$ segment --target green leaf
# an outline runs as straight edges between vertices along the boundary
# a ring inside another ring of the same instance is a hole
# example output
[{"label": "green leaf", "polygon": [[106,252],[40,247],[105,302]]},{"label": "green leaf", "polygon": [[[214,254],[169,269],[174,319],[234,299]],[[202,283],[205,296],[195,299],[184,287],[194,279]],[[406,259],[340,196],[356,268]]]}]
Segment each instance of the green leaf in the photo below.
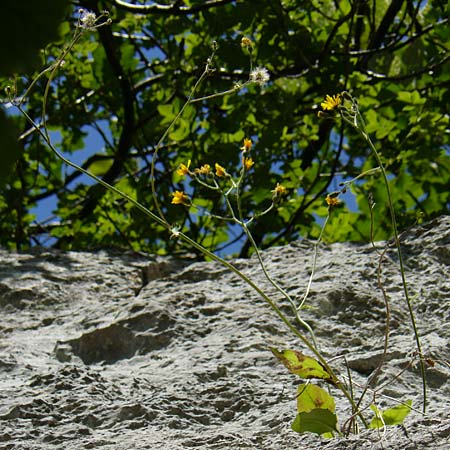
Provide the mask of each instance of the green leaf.
[{"label": "green leaf", "polygon": [[92,173],[97,176],[101,176],[105,174],[110,168],[114,162],[114,158],[105,158],[107,159],[102,159],[94,162],[90,165],[88,170]]},{"label": "green leaf", "polygon": [[161,116],[165,117],[167,119],[172,120],[175,116],[176,113],[174,111],[173,105],[169,104],[164,104],[166,105],[159,105],[158,104],[157,109]]},{"label": "green leaf", "polygon": [[421,105],[425,103],[426,99],[422,97],[418,91],[401,91],[399,92],[398,93],[398,98],[401,102],[408,103],[414,105]]},{"label": "green leaf", "polygon": [[323,389],[318,386],[311,384],[303,384],[298,387],[297,406],[298,414],[292,424],[292,429],[298,433],[302,433],[307,431],[319,434],[325,437],[333,437],[333,432],[337,430],[337,417],[335,414],[335,402],[332,396]]},{"label": "green leaf", "polygon": [[183,119],[179,119],[176,126],[175,125],[175,130],[170,132],[168,137],[172,140],[177,141],[181,141],[184,139],[189,135],[190,131],[190,124],[187,120]]},{"label": "green leaf", "polygon": [[130,71],[136,67],[137,61],[135,57],[134,56],[135,49],[133,45],[129,44],[124,44],[121,48],[121,63],[124,70],[129,71]]},{"label": "green leaf", "polygon": [[312,384],[302,384],[298,386],[297,404],[297,408],[298,412],[307,412],[317,408],[323,409],[327,409],[332,412],[336,411],[335,410],[335,403],[334,399],[327,391],[320,387],[316,385]]},{"label": "green leaf", "polygon": [[411,411],[412,400],[405,401],[405,403],[386,410],[382,412],[378,409],[376,405],[371,405],[370,407],[375,414],[375,418],[371,422],[369,425],[370,428],[381,428],[386,425],[398,425],[402,424],[404,420]]},{"label": "green leaf", "polygon": [[289,349],[281,351],[271,348],[272,353],[282,362],[289,371],[303,379],[313,379],[311,378],[322,379],[327,381],[331,380],[331,376],[322,365],[322,364],[313,358],[304,355],[298,351]]},{"label": "green leaf", "polygon": [[335,414],[327,409],[317,408],[307,412],[302,412],[297,415],[291,426],[293,430],[299,433],[310,432],[325,436],[326,437],[333,437],[333,433],[338,431],[336,427],[337,425],[337,418]]}]

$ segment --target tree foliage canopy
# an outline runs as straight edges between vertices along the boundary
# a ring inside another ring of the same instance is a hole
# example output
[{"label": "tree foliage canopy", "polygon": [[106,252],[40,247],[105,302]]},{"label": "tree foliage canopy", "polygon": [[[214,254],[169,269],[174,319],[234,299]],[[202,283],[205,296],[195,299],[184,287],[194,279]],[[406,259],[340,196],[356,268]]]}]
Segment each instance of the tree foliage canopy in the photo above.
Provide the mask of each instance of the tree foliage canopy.
[{"label": "tree foliage canopy", "polygon": [[[248,79],[250,68],[249,52],[241,47],[242,36],[253,40],[252,65],[267,68],[271,79],[264,87],[254,83],[231,94],[190,103],[158,150],[154,186],[167,221],[181,225],[192,238],[211,249],[224,249],[241,236],[229,223],[202,212],[226,217],[224,200],[175,173],[179,164],[191,160],[193,167],[219,162],[229,173],[237,173],[245,136],[253,140],[252,157],[255,163],[249,172],[241,199],[245,216],[266,209],[275,185],[282,182],[288,194],[277,208],[252,223],[252,233],[259,247],[285,243],[300,237],[317,237],[327,210],[325,194],[336,189],[339,181],[350,179],[377,165],[364,140],[338,120],[321,120],[316,116],[325,95],[348,91],[356,98],[388,171],[400,228],[409,227],[419,216],[428,219],[448,212],[450,168],[449,139],[450,31],[446,1],[380,0],[333,1],[329,0],[164,0],[158,2],[123,0],[79,0],[60,26],[60,37],[41,52],[40,71],[53,62],[73,35],[79,7],[97,13],[108,10],[113,23],[84,34],[67,56],[51,84],[44,117],[58,148],[67,156],[152,209],[154,205],[150,185],[150,164],[155,147],[203,72],[214,40],[218,47],[212,62],[214,68],[196,90],[195,98],[228,90]],[[12,248],[27,248],[52,236],[58,248],[81,249],[113,245],[154,252],[172,251],[177,245],[160,225],[153,223],[132,205],[64,165],[47,147],[22,116],[11,118],[22,132],[20,155],[0,186],[0,244]],[[374,239],[388,239],[392,233],[381,176],[375,174],[359,179],[346,201],[333,211],[324,236],[325,240],[370,240],[372,198]],[[35,123],[42,123],[42,104],[46,79],[41,77],[26,98],[26,110]],[[57,198],[53,221],[37,223],[30,211],[42,202]],[[187,191],[197,207],[171,205],[171,193],[177,190]],[[24,92],[38,72],[17,76],[17,96]],[[245,257],[251,245],[244,239],[235,248]],[[30,27],[29,32],[36,37],[42,32]],[[2,164],[10,153],[2,151]],[[2,87],[12,82],[4,77]]]}]

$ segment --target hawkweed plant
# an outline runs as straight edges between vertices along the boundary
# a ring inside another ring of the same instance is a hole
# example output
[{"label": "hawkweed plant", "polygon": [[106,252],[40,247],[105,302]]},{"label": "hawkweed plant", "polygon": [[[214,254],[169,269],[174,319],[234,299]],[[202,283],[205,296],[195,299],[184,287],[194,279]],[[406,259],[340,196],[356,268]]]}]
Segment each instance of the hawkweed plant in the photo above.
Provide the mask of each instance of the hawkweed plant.
[{"label": "hawkweed plant", "polygon": [[[81,36],[111,22],[106,12],[98,17],[92,12],[81,10],[79,14],[73,37],[53,63],[39,74],[31,83],[23,96],[18,96],[16,86],[7,89],[11,103],[18,108],[51,151],[66,164],[88,176],[100,185],[131,203],[150,219],[162,226],[167,232],[168,239],[174,239],[199,251],[206,257],[223,265],[250,286],[268,305],[292,334],[297,337],[310,356],[300,351],[290,349],[280,350],[272,348],[272,352],[290,371],[304,380],[297,392],[297,415],[291,428],[300,433],[310,431],[327,437],[357,429],[355,423],[358,418],[364,427],[381,428],[390,423],[400,423],[412,407],[408,401],[382,413],[376,405],[377,391],[362,387],[363,393],[357,402],[350,374],[337,374],[320,350],[311,327],[301,316],[311,288],[318,255],[318,246],[329,218],[339,203],[339,197],[351,182],[381,170],[383,176],[399,258],[403,287],[416,339],[418,354],[422,355],[419,338],[405,276],[398,232],[387,177],[379,155],[367,132],[356,102],[350,94],[344,93],[325,97],[319,117],[340,117],[358,131],[368,144],[378,163],[378,167],[364,173],[343,185],[340,191],[329,193],[324,200],[328,206],[328,214],[314,248],[311,274],[304,294],[299,301],[295,299],[269,273],[251,231],[252,226],[259,218],[276,209],[284,200],[288,193],[286,187],[280,182],[267,188],[267,207],[245,218],[242,194],[255,161],[252,154],[253,142],[249,136],[244,139],[240,148],[240,165],[236,173],[230,173],[226,168],[226,161],[202,161],[193,165],[191,160],[180,163],[175,172],[181,178],[188,177],[205,190],[220,196],[226,206],[227,216],[218,216],[195,205],[195,201],[183,190],[174,190],[166,201],[183,208],[192,208],[217,220],[228,221],[242,229],[252,246],[265,277],[281,298],[276,301],[248,276],[231,263],[194,240],[178,224],[170,224],[164,215],[157,196],[158,190],[155,179],[155,167],[159,152],[173,126],[178,122],[189,104],[237,93],[250,84],[263,86],[269,82],[270,74],[266,68],[254,65],[253,59],[255,43],[248,37],[241,38],[241,48],[249,57],[248,80],[236,83],[227,90],[197,97],[198,88],[205,79],[214,73],[214,58],[219,44],[213,41],[211,54],[206,62],[204,70],[192,88],[186,100],[155,146],[150,171],[150,188],[152,192],[153,208],[144,205],[112,185],[66,158],[54,145],[48,130],[46,107],[52,82],[57,72],[64,65],[64,59]],[[48,77],[45,85],[40,124],[33,120],[24,107],[26,96],[44,74]],[[326,390],[312,380],[341,392],[350,404],[352,414],[342,427],[338,429],[334,397]],[[373,394],[372,410],[376,417],[369,423],[361,406],[363,395],[369,391]],[[423,378],[424,412],[426,403],[426,388],[422,358],[420,358]],[[291,318],[282,311],[287,304],[291,312]]]}]

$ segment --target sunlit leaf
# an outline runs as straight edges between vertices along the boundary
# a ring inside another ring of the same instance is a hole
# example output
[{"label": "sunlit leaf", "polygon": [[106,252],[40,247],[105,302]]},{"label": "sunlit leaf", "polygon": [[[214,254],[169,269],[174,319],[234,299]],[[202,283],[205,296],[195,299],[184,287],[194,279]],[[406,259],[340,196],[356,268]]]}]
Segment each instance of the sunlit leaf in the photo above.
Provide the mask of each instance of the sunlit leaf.
[{"label": "sunlit leaf", "polygon": [[313,358],[309,357],[298,351],[289,349],[281,351],[271,348],[272,353],[281,361],[290,372],[304,379],[310,379],[314,378],[326,380],[330,380],[331,376],[319,362]]},{"label": "sunlit leaf", "polygon": [[175,128],[175,130],[170,132],[169,134],[169,138],[175,141],[180,141],[184,139],[189,135],[190,131],[190,124],[187,120],[183,119],[180,119]]},{"label": "sunlit leaf", "polygon": [[320,387],[316,385],[310,383],[308,384],[303,384],[299,385],[297,389],[298,393],[297,398],[297,408],[298,412],[307,412],[313,409],[319,408],[326,409],[332,412],[336,411],[335,410],[335,403],[334,399],[327,391]]},{"label": "sunlit leaf", "polygon": [[94,162],[89,166],[89,171],[95,175],[97,176],[101,176],[105,174],[109,169],[115,160],[112,158],[104,158],[106,159],[101,159]]},{"label": "sunlit leaf", "polygon": [[298,413],[292,425],[292,429],[300,433],[307,431],[319,434],[326,434],[326,437],[332,437],[334,431],[337,431],[337,418],[335,414],[335,403],[333,397],[320,387],[312,384],[303,384],[298,386],[297,405]]},{"label": "sunlit leaf", "polygon": [[411,411],[412,400],[408,400],[402,404],[401,404],[389,409],[382,411],[374,404],[370,405],[370,407],[375,414],[374,419],[370,422],[369,427],[372,428],[381,428],[386,425],[398,425],[402,424],[407,416]]}]

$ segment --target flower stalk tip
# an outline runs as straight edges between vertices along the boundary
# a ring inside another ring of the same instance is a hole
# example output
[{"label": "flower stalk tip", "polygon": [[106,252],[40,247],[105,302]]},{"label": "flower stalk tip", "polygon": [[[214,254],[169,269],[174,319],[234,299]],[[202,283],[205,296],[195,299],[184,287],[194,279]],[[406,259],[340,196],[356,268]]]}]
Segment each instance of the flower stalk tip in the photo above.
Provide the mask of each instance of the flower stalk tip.
[{"label": "flower stalk tip", "polygon": [[201,168],[196,168],[195,171],[196,174],[209,175],[211,172],[211,167],[209,164],[205,164],[200,167]]},{"label": "flower stalk tip", "polygon": [[95,13],[82,9],[79,10],[80,17],[79,21],[81,25],[81,27],[87,30],[91,30],[95,28],[97,20],[97,17]]},{"label": "flower stalk tip", "polygon": [[282,196],[286,194],[287,190],[286,187],[281,184],[277,182],[277,183],[274,189],[272,191],[271,189],[272,195],[272,200],[274,203],[278,201]]},{"label": "flower stalk tip", "polygon": [[252,51],[253,47],[253,43],[252,40],[247,37],[242,37],[241,42],[241,47],[244,48],[249,49],[247,50]]}]

